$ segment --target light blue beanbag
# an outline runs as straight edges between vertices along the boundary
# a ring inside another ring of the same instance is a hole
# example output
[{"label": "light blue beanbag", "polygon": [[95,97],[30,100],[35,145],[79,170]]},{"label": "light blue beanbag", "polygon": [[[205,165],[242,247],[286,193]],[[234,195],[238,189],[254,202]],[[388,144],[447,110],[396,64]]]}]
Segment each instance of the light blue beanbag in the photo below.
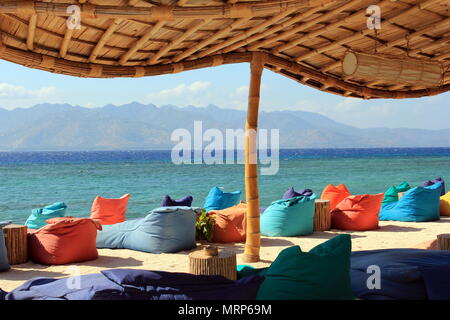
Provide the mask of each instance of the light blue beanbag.
[{"label": "light blue beanbag", "polygon": [[40,209],[33,209],[31,214],[25,223],[26,226],[30,229],[38,229],[46,225],[47,225],[46,220],[59,217],[64,217],[67,207],[64,202],[58,202]]},{"label": "light blue beanbag", "polygon": [[10,269],[10,266],[7,254],[7,249],[5,243],[3,229],[3,227],[11,223],[10,222],[4,221],[1,222],[0,223],[0,272],[6,271]]},{"label": "light blue beanbag", "polygon": [[201,212],[201,208],[197,208],[178,206],[171,207],[162,207],[152,210],[146,217],[134,220],[130,220],[112,225],[102,225],[103,230],[97,232],[97,248],[107,248],[128,249],[152,253],[171,253],[194,248],[196,244],[195,238],[196,230],[195,226],[196,222],[196,215]]},{"label": "light blue beanbag", "polygon": [[261,229],[261,233],[266,236],[294,236],[307,235],[313,233],[313,221],[316,195],[312,194],[311,196],[300,196],[292,198],[275,201],[265,210],[260,219]]},{"label": "light blue beanbag", "polygon": [[241,196],[241,191],[229,192],[224,192],[217,187],[213,187],[210,191],[208,195],[205,200],[203,208],[205,208],[206,212],[213,210],[220,210],[228,208],[238,204]]},{"label": "light blue beanbag", "polygon": [[379,216],[380,220],[402,221],[405,222],[422,222],[439,220],[440,216],[440,205],[441,183],[436,183],[428,187],[416,187],[406,191],[402,198],[398,201],[386,204],[382,206]]}]

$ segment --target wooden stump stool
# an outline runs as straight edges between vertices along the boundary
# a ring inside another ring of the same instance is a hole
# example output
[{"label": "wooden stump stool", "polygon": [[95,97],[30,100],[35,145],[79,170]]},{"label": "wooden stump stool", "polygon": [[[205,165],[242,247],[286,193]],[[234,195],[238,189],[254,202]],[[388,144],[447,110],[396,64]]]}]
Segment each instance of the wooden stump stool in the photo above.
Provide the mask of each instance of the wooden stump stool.
[{"label": "wooden stump stool", "polygon": [[441,234],[437,236],[438,248],[440,250],[450,250],[450,234]]},{"label": "wooden stump stool", "polygon": [[11,265],[21,264],[27,262],[28,260],[27,235],[27,226],[11,224],[4,227],[3,229],[8,258]]},{"label": "wooden stump stool", "polygon": [[213,246],[208,246],[201,250],[195,251],[189,254],[189,263],[190,273],[198,275],[221,275],[231,280],[237,280],[237,271],[236,254],[233,252],[225,250],[219,250]]},{"label": "wooden stump stool", "polygon": [[330,202],[331,201],[327,200],[316,199],[315,201],[314,224],[314,231],[326,231],[331,229],[331,219]]}]

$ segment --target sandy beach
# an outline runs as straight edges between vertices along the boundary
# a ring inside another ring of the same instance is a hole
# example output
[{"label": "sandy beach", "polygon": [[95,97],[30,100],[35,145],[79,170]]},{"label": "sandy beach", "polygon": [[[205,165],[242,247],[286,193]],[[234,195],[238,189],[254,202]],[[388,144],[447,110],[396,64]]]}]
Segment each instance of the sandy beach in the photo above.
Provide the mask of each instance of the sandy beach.
[{"label": "sandy beach", "polygon": [[[280,251],[289,246],[298,245],[306,251],[334,236],[343,233],[351,233],[353,251],[376,249],[399,248],[411,248],[423,242],[435,239],[438,234],[450,233],[450,217],[444,217],[439,221],[422,223],[381,221],[379,229],[375,231],[357,232],[346,232],[335,230],[324,232],[317,232],[309,236],[295,237],[262,237],[261,250],[261,261],[252,265],[256,267],[268,266],[277,256]],[[105,269],[118,268],[126,268],[169,271],[178,272],[188,272],[188,254],[192,251],[184,251],[173,254],[152,254],[129,250],[99,249],[99,256],[97,260],[68,265],[52,266],[45,266],[29,262],[25,264],[13,266],[9,272],[0,273],[0,288],[6,291],[11,291],[20,285],[25,281],[35,277],[66,277],[77,273],[84,274],[95,273]],[[234,244],[219,244],[220,248],[232,250],[237,254],[238,264],[242,263],[240,255],[244,248],[243,242]]]}]

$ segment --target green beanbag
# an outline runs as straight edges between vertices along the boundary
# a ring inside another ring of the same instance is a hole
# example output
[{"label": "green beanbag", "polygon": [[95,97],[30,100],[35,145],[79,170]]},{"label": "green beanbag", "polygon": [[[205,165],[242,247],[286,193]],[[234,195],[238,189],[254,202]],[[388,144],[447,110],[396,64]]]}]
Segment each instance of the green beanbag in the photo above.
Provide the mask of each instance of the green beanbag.
[{"label": "green beanbag", "polygon": [[312,234],[313,232],[313,221],[315,206],[315,201],[316,195],[312,194],[311,196],[306,196],[304,195],[292,198],[275,201],[267,208],[261,216],[261,233],[266,236],[283,237],[298,236]]},{"label": "green beanbag", "polygon": [[[351,240],[350,235],[344,234],[335,237],[317,246],[308,252],[303,252],[299,246],[293,246],[283,250],[269,268],[265,269],[254,269],[254,273],[264,276],[265,278],[258,291],[257,300],[348,300],[354,298],[351,286],[350,268],[351,248]],[[251,271],[251,268],[247,268],[247,272]],[[241,272],[243,268],[241,265]]]},{"label": "green beanbag", "polygon": [[384,194],[384,199],[383,197],[382,205],[398,201],[398,193],[407,191],[412,188],[411,187],[407,182],[403,182],[398,186],[393,186],[388,189]]}]

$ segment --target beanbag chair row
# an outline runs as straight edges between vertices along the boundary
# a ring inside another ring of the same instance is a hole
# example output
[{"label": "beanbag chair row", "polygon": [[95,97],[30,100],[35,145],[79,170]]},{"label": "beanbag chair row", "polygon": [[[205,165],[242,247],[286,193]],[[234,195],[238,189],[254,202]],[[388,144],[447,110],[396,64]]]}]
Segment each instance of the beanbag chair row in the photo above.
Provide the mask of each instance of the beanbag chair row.
[{"label": "beanbag chair row", "polygon": [[362,231],[378,229],[379,217],[379,213],[383,197],[383,193],[380,194],[372,195],[367,194],[350,196],[341,201],[331,213],[331,224],[333,229]]},{"label": "beanbag chair row", "polygon": [[307,196],[312,196],[313,192],[311,189],[303,189],[298,192],[295,191],[293,187],[289,187],[287,191],[283,194],[282,199],[287,199],[295,197],[304,195]]},{"label": "beanbag chair row", "polygon": [[28,244],[29,256],[31,260],[37,263],[49,265],[57,265],[64,264],[87,261],[97,259],[98,255],[96,244],[97,229],[101,229],[101,225],[97,222],[88,218],[82,218],[65,217],[61,218],[55,218],[47,220],[47,225],[28,235]]},{"label": "beanbag chair row", "polygon": [[423,182],[421,186],[424,187],[430,186],[436,183],[441,183],[442,187],[441,192],[441,196],[445,195],[445,183],[443,179],[439,177],[431,181],[432,180],[427,180]]},{"label": "beanbag chair row", "polygon": [[111,269],[92,274],[82,275],[76,280],[80,287],[68,286],[72,278],[55,279],[51,278],[35,278],[29,280],[5,296],[5,300],[148,300],[255,300],[257,292],[263,278],[258,276],[249,277],[235,281],[219,276],[196,275],[185,273],[175,273],[160,271],[155,271],[128,269]]},{"label": "beanbag chair row", "polygon": [[212,210],[207,214],[213,215],[215,219],[214,221],[213,234],[212,242],[223,242],[221,243],[240,242],[245,241],[246,237],[246,218],[247,206],[244,202],[226,209],[220,210]]},{"label": "beanbag chair row", "polygon": [[1,222],[0,223],[0,272],[6,271],[10,269],[9,258],[8,260],[7,249],[5,243],[4,235],[3,231],[3,227],[11,223],[10,222],[4,221],[3,221]]},{"label": "beanbag chair row", "polygon": [[130,196],[129,194],[124,194],[121,198],[117,199],[113,199],[105,198],[98,196],[95,199],[92,206],[90,218],[96,220],[103,225],[109,225],[119,223],[125,221],[126,210]]},{"label": "beanbag chair row", "polygon": [[261,233],[266,236],[273,236],[284,237],[305,235],[313,233],[313,221],[316,195],[314,194],[311,196],[300,196],[288,199],[282,199],[274,202],[265,210],[260,219],[261,229]]},{"label": "beanbag chair row", "polygon": [[97,248],[107,248],[128,249],[152,253],[169,253],[192,249],[196,246],[195,236],[196,232],[195,226],[196,222],[196,215],[201,212],[201,208],[181,207],[162,207],[152,210],[146,217],[115,224],[103,226],[102,231],[99,231],[97,237]]},{"label": "beanbag chair row", "polygon": [[334,184],[330,184],[326,186],[322,192],[321,199],[324,200],[329,200],[330,202],[330,210],[332,210],[343,200],[347,197],[351,195],[350,193],[344,184],[341,184],[337,186],[332,185]]},{"label": "beanbag chair row", "polygon": [[445,216],[450,216],[450,192],[449,192],[443,196],[440,197],[440,215]]},{"label": "beanbag chair row", "polygon": [[238,266],[238,278],[244,279],[257,275],[265,278],[258,290],[256,298],[259,300],[344,300],[353,299],[353,294],[351,286],[350,272],[351,240],[350,235],[339,235],[319,245],[307,252],[303,252],[299,246],[293,246],[283,250],[271,265],[267,268],[256,269],[252,267],[243,265]]},{"label": "beanbag chair row", "polygon": [[205,200],[203,207],[207,212],[211,210],[220,210],[228,208],[235,205],[239,202],[241,195],[241,191],[229,192],[224,192],[217,187],[213,187],[210,191],[208,195]]},{"label": "beanbag chair row", "polygon": [[193,197],[189,195],[182,198],[176,200],[171,198],[169,195],[166,195],[163,199],[161,203],[161,207],[170,206],[185,206],[189,207],[192,205]]},{"label": "beanbag chair row", "polygon": [[380,220],[387,220],[409,222],[422,222],[439,220],[440,212],[440,203],[441,183],[437,183],[428,187],[416,187],[406,191],[402,198],[396,202],[386,204],[382,206],[379,216]]},{"label": "beanbag chair row", "polygon": [[67,207],[64,202],[58,202],[51,205],[47,206],[43,208],[33,209],[31,214],[27,220],[26,219],[25,225],[30,229],[38,229],[46,225],[46,220],[59,217],[64,217],[66,212]]},{"label": "beanbag chair row", "polygon": [[397,195],[401,192],[405,192],[410,189],[411,189],[411,187],[407,182],[403,182],[398,186],[393,186],[388,189],[384,194],[384,197],[382,203],[383,205],[389,203],[395,202],[399,200]]}]

